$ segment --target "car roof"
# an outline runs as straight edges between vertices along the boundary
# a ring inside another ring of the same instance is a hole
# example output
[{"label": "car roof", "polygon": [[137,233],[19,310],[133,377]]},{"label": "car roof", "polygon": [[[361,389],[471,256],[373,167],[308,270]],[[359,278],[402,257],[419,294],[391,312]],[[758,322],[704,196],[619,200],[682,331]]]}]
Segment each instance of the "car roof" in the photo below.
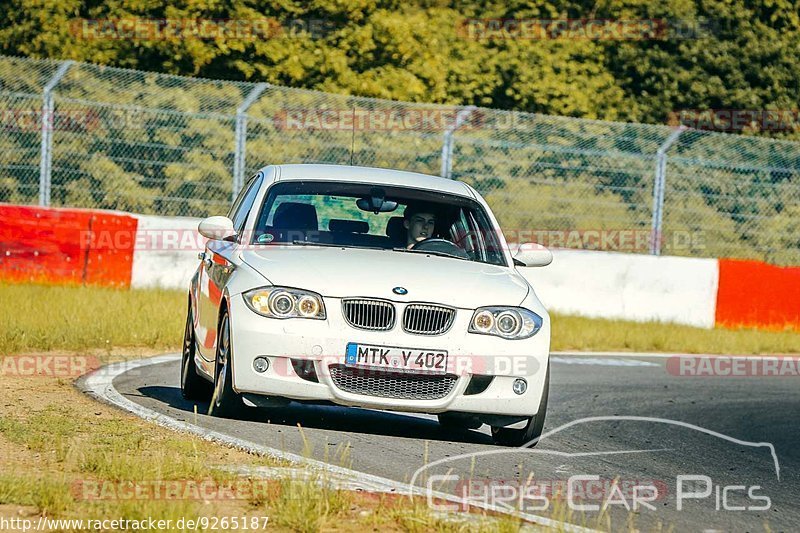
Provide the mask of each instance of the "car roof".
[{"label": "car roof", "polygon": [[467,197],[474,198],[468,186],[462,182],[419,173],[389,169],[340,165],[312,164],[289,164],[285,165],[277,165],[277,181],[305,180],[309,179],[359,183],[372,183],[391,186],[402,186],[443,192]]}]

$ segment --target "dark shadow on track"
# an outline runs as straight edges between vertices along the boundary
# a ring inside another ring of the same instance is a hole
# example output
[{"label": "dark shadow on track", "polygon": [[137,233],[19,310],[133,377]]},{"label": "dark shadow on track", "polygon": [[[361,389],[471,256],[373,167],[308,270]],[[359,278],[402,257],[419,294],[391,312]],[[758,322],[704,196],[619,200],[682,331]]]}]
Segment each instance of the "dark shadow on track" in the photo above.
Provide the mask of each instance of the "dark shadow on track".
[{"label": "dark shadow on track", "polygon": [[[246,408],[235,420],[245,422],[267,423],[295,428],[299,425],[304,428],[310,428],[375,435],[478,444],[492,444],[491,436],[477,431],[445,429],[437,421],[399,414],[360,408],[329,405],[320,405],[292,402],[286,406],[271,408]],[[199,417],[207,417],[208,402],[193,402],[183,399],[179,388],[162,386],[145,386],[136,389],[141,395],[157,400],[185,413],[184,420],[191,421],[195,415],[195,405]]]}]

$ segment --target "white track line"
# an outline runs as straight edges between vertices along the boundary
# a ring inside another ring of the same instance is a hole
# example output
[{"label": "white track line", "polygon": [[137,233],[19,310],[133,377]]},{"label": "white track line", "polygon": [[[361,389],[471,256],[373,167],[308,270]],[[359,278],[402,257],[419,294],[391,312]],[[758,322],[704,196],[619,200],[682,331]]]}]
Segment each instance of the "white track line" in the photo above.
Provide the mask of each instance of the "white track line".
[{"label": "white track line", "polygon": [[551,356],[565,357],[588,358],[615,357],[623,358],[658,359],[683,358],[715,358],[719,357],[732,358],[759,359],[767,357],[784,357],[788,354],[760,354],[756,355],[750,354],[700,354],[678,353],[638,352],[592,352],[570,351],[561,351],[557,352],[551,352]]},{"label": "white track line", "polygon": [[[338,478],[350,480],[355,486],[371,492],[386,492],[426,497],[429,493],[418,487],[411,487],[409,484],[333,465],[296,454],[283,451],[178,420],[138,404],[126,398],[115,389],[112,380],[128,371],[148,366],[180,360],[180,354],[170,354],[155,357],[107,365],[80,378],[77,383],[78,388],[89,395],[129,412],[143,419],[173,430],[198,436],[206,440],[230,446],[258,455],[273,457],[333,475]],[[562,531],[581,533],[594,533],[594,530],[527,513],[511,511],[490,505],[472,503],[472,507],[517,517],[536,524]],[[461,499],[449,494],[431,491],[430,496],[435,499],[455,503],[462,503]]]},{"label": "white track line", "polygon": [[643,361],[636,359],[619,359],[601,358],[571,357],[551,356],[550,361],[557,364],[578,365],[603,366],[645,367],[660,367],[661,365],[657,363]]}]

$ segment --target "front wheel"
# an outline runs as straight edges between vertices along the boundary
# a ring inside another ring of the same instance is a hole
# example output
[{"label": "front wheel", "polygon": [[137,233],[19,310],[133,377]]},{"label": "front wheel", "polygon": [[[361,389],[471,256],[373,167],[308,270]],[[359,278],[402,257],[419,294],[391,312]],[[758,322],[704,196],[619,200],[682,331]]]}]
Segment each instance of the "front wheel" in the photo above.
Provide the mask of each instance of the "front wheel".
[{"label": "front wheel", "polygon": [[226,418],[233,418],[243,410],[245,406],[240,395],[233,390],[232,381],[232,351],[230,343],[230,322],[228,312],[225,311],[220,321],[217,344],[215,368],[214,390],[209,409],[209,415]]},{"label": "front wheel", "polygon": [[195,352],[196,348],[194,331],[192,317],[191,305],[189,305],[184,335],[182,353],[181,378],[181,393],[183,398],[189,400],[196,400],[207,401],[211,395],[211,387],[209,382],[198,374],[195,361]]},{"label": "front wheel", "polygon": [[492,434],[493,442],[498,445],[520,447],[520,446],[533,447],[538,444],[538,440],[542,433],[546,414],[549,392],[550,367],[548,363],[548,367],[541,399],[539,409],[536,415],[529,418],[525,427],[521,429],[516,429],[501,427],[492,427]]}]

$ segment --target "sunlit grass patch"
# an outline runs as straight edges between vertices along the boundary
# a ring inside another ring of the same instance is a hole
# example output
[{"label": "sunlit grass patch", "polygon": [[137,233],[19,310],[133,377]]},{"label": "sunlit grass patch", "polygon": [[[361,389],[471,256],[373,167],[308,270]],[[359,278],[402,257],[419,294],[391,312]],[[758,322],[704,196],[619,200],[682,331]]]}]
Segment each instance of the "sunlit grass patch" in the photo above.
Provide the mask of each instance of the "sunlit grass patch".
[{"label": "sunlit grass patch", "polygon": [[636,323],[631,321],[597,319],[553,314],[552,319],[552,350],[665,352],[682,353],[735,354],[800,353],[800,330],[764,331],[746,328],[736,329],[715,328],[705,329],[682,325],[653,322]]},{"label": "sunlit grass patch", "polygon": [[186,309],[186,295],[183,291],[154,289],[142,290],[125,290],[108,288],[0,283],[0,353],[6,354],[30,351],[108,349],[131,346],[172,349],[180,345]]},{"label": "sunlit grass patch", "polygon": [[[436,510],[428,506],[425,500],[417,498],[413,501],[387,508],[383,516],[376,516],[377,528],[391,522],[398,525],[401,530],[411,533],[423,533],[433,531],[445,533],[518,533],[525,522],[519,518],[508,515],[496,513],[488,514],[476,511],[468,514],[464,513],[449,513]],[[539,528],[543,531],[557,531],[556,529]]]},{"label": "sunlit grass patch", "polygon": [[280,480],[275,497],[264,504],[270,516],[274,517],[274,524],[298,531],[315,531],[327,525],[332,525],[331,521],[342,516],[349,510],[353,497],[350,492],[333,488],[324,478],[324,474],[320,474],[321,478],[299,479],[287,477]]},{"label": "sunlit grass patch", "polygon": [[0,504],[14,504],[35,507],[39,512],[51,514],[62,514],[74,505],[74,500],[70,491],[70,485],[65,474],[55,477],[33,476],[29,473],[0,473]]},{"label": "sunlit grass patch", "polygon": [[70,442],[80,425],[65,407],[50,406],[44,410],[34,413],[25,418],[4,416],[0,417],[0,433],[11,442],[22,445],[32,451],[42,453],[50,452],[57,463],[65,460],[70,447]]},{"label": "sunlit grass patch", "polygon": [[[102,413],[68,402],[64,405],[49,404],[38,410],[24,410],[0,415],[0,436],[39,455],[40,466],[44,468],[55,463],[63,463],[63,467],[71,472],[96,479],[138,481],[182,479],[209,479],[224,481],[232,479],[234,475],[217,468],[213,461],[209,461],[208,452],[215,446],[197,437],[169,432],[127,416],[113,417],[101,417]],[[283,463],[268,458],[253,456],[252,465],[279,465]]]}]

